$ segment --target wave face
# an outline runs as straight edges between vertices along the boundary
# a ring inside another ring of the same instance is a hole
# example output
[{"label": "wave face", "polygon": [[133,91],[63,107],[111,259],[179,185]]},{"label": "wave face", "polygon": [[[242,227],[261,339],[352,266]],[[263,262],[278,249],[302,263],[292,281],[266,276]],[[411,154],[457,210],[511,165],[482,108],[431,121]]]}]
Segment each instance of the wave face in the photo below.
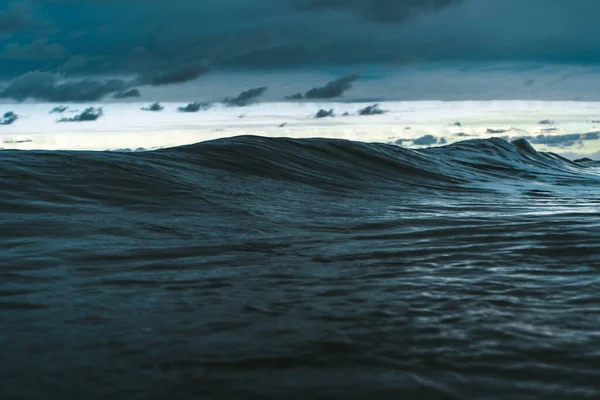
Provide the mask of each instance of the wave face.
[{"label": "wave face", "polygon": [[417,398],[421,399],[596,398],[600,393],[598,368],[600,358],[598,269],[600,265],[600,164],[592,162],[572,162],[551,153],[536,152],[526,141],[472,140],[437,148],[410,150],[395,146],[328,139],[291,139],[242,136],[150,152],[0,151],[0,340],[3,344],[0,385],[10,398],[28,399],[113,398],[235,399],[318,398]]}]

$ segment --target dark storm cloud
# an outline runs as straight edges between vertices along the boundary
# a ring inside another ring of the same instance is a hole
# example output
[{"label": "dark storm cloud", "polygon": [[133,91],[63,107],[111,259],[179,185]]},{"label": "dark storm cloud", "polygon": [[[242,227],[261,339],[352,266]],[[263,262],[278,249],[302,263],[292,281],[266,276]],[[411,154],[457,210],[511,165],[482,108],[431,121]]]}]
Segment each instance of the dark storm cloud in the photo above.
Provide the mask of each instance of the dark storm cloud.
[{"label": "dark storm cloud", "polygon": [[309,90],[305,94],[298,93],[285,98],[293,100],[296,99],[330,99],[339,97],[352,88],[352,83],[360,78],[360,76],[356,74],[352,74],[332,81],[321,87],[316,87]]},{"label": "dark storm cloud", "polygon": [[[4,10],[0,9],[0,34],[26,31],[27,35],[11,39],[10,45],[22,60],[39,61],[61,57],[61,63],[41,64],[34,68],[14,63],[0,71],[7,76],[15,76],[36,69],[94,74],[127,73],[140,76],[139,85],[162,85],[185,82],[198,78],[208,71],[207,63],[188,60],[206,60],[217,67],[268,68],[293,67],[331,63],[376,61],[380,54],[389,54],[389,42],[373,47],[369,42],[380,42],[380,33],[366,22],[343,23],[332,26],[330,19],[347,11],[370,18],[380,19],[387,15],[399,24],[410,15],[434,13],[445,7],[439,3],[443,0],[428,0],[422,5],[412,2],[402,5],[379,1],[372,2],[350,1],[347,6],[337,2],[301,4],[296,0],[53,0],[24,0],[10,3]],[[396,59],[409,56],[400,51],[391,58]],[[352,43],[347,39],[356,37],[364,38]],[[298,12],[299,6],[309,12]],[[0,47],[8,45],[0,40]]]},{"label": "dark storm cloud", "polygon": [[4,47],[4,51],[1,55],[2,58],[16,60],[45,60],[60,59],[63,55],[65,51],[64,47],[56,43],[49,43],[47,38],[42,38],[36,40],[29,44],[23,45],[16,43],[7,43]]},{"label": "dark storm cloud", "polygon": [[421,13],[434,12],[442,9],[453,4],[461,2],[463,0],[296,0],[298,7],[304,10],[318,10],[349,11],[367,20],[382,23],[396,23],[403,22]]},{"label": "dark storm cloud", "polygon": [[267,91],[268,87],[259,87],[257,88],[253,88],[245,91],[241,93],[237,96],[233,98],[227,98],[223,100],[223,103],[230,106],[245,106],[251,103],[261,96]]},{"label": "dark storm cloud", "polygon": [[[448,64],[453,61],[463,73],[471,62],[519,62],[523,71],[525,62],[600,65],[600,38],[596,31],[600,2],[596,0],[579,0],[568,2],[560,0],[188,0],[23,0],[0,3],[0,50],[2,80],[8,80],[31,71],[64,72],[68,78],[86,76],[140,76],[135,86],[157,86],[184,83],[200,78],[211,68],[217,70],[225,68],[271,70],[312,67],[343,74],[360,66],[387,64],[402,70],[430,63]],[[547,86],[544,77],[533,74],[520,78],[519,87],[536,95]],[[340,95],[317,91],[313,98],[334,98]],[[305,82],[307,88],[315,83]]]},{"label": "dark storm cloud", "polygon": [[60,80],[60,76],[49,72],[33,71],[19,76],[8,83],[5,87],[0,90],[0,98],[7,98],[19,101],[30,99],[54,102],[79,102],[98,101],[111,94],[117,99],[140,97],[140,90],[130,86],[141,85],[159,86],[184,82],[193,79],[201,71],[188,66],[184,66],[180,68],[173,68],[169,70],[141,76],[131,82],[121,79],[100,79]]},{"label": "dark storm cloud", "polygon": [[0,6],[0,35],[10,34],[32,28],[38,25],[33,18],[29,2],[23,1],[12,1],[4,6]]},{"label": "dark storm cloud", "polygon": [[111,93],[123,91],[127,86],[127,82],[119,79],[98,80],[88,79],[77,81],[70,81],[60,82],[56,75],[50,73],[38,71],[27,73],[12,80],[0,93],[0,98],[7,98],[19,101],[30,99],[53,102],[75,102],[96,101],[101,99]]}]

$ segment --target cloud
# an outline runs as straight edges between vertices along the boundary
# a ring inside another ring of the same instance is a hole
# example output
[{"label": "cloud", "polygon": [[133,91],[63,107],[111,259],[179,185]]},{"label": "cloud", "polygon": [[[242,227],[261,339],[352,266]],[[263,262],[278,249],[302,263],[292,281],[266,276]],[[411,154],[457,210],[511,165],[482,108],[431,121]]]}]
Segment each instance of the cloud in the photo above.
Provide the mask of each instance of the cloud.
[{"label": "cloud", "polygon": [[587,163],[581,159],[589,159],[593,160],[597,163],[600,163],[600,151],[590,154],[586,154],[571,152],[559,151],[558,153],[562,156],[568,159],[577,161],[577,160],[584,165]]},{"label": "cloud", "polygon": [[360,78],[360,76],[356,74],[352,74],[332,81],[321,87],[316,87],[309,90],[303,95],[299,93],[286,97],[286,99],[329,99],[339,97],[352,88],[352,83]]},{"label": "cloud", "polygon": [[157,102],[154,103],[146,107],[142,107],[141,110],[146,111],[151,111],[155,112],[164,110],[164,106]]},{"label": "cloud", "polygon": [[316,113],[314,118],[319,119],[319,118],[332,117],[334,116],[334,110],[332,109],[329,110],[321,109]]},{"label": "cloud", "polygon": [[17,32],[26,30],[37,26],[36,22],[33,19],[30,4],[25,1],[14,1],[8,3],[5,10],[0,9],[0,35],[11,34]]},{"label": "cloud", "polygon": [[412,17],[422,13],[433,12],[438,11],[453,4],[459,3],[463,0],[296,0],[297,5],[300,9],[318,11],[326,10],[351,12],[366,20],[381,23],[391,24],[404,22]]},{"label": "cloud", "polygon": [[[123,76],[142,76],[135,86],[185,83],[202,76],[207,69],[199,59],[216,70],[231,68],[238,72],[292,69],[300,71],[350,71],[383,67],[373,80],[382,80],[391,68],[398,77],[386,87],[395,99],[416,98],[426,100],[435,97],[470,99],[485,97],[552,99],[599,98],[592,85],[583,85],[581,66],[600,66],[600,37],[595,33],[600,7],[598,0],[578,0],[565,5],[564,0],[188,0],[36,0],[9,2],[0,0],[0,52],[9,42],[19,59],[2,62],[1,77],[6,81],[30,71],[68,72],[67,78]],[[577,66],[566,85],[551,77],[552,72],[542,68],[534,72],[531,65],[548,66]],[[515,62],[521,67],[501,72],[497,65]],[[473,70],[473,63],[484,66],[485,75]],[[449,66],[457,66],[452,70],[438,71]],[[379,94],[369,93],[370,98],[380,98]],[[278,90],[273,82],[270,92]],[[508,20],[512,29],[505,29]]]},{"label": "cloud", "polygon": [[56,106],[49,112],[50,114],[57,113],[63,113],[68,110],[69,107],[67,106]]},{"label": "cloud", "polygon": [[432,135],[426,135],[419,138],[412,140],[412,141],[414,145],[424,146],[428,146],[433,145],[438,143],[438,138]]},{"label": "cloud", "polygon": [[563,148],[567,147],[571,147],[578,144],[582,144],[583,141],[594,140],[600,140],[600,132],[587,132],[589,133],[578,134],[580,133],[572,134],[550,135],[524,136],[523,138],[534,144],[546,145],[552,147],[559,147]]},{"label": "cloud", "polygon": [[387,112],[386,110],[382,110],[379,106],[379,104],[374,104],[359,110],[358,114],[362,116],[371,115],[376,115],[383,114]]},{"label": "cloud", "polygon": [[304,94],[304,98],[309,99],[328,99],[338,97],[344,94],[344,93],[352,88],[352,83],[360,78],[358,74],[353,74],[348,76],[337,79],[328,83],[322,87],[316,87],[311,89]]},{"label": "cloud", "polygon": [[212,107],[212,104],[210,103],[192,102],[194,103],[190,103],[185,106],[178,107],[178,111],[181,112],[197,112],[201,110],[207,110]]},{"label": "cloud", "polygon": [[257,88],[250,89],[240,93],[236,98],[227,98],[223,100],[223,104],[224,103],[230,106],[245,106],[253,102],[257,98],[263,95],[267,91],[268,87],[259,87]]},{"label": "cloud", "polygon": [[115,93],[112,97],[116,99],[136,98],[141,96],[141,93],[139,89],[134,88],[128,90]]},{"label": "cloud", "polygon": [[1,54],[1,58],[15,60],[47,60],[60,59],[66,50],[61,45],[54,43],[48,43],[48,38],[42,38],[26,45],[21,45],[18,43],[7,43],[4,47],[4,52]]},{"label": "cloud", "polygon": [[86,122],[95,121],[100,118],[103,114],[103,110],[100,106],[100,108],[89,107],[79,114],[71,118],[62,118],[56,122]]},{"label": "cloud", "polygon": [[136,81],[140,85],[159,86],[184,83],[199,78],[199,77],[208,73],[210,69],[206,61],[194,61],[170,67],[164,70],[142,74]]},{"label": "cloud", "polygon": [[446,139],[442,137],[436,137],[432,135],[425,135],[415,139],[397,139],[394,143],[398,145],[403,145],[407,143],[418,146],[432,146],[437,144],[439,145],[443,145],[448,143]]},{"label": "cloud", "polygon": [[506,129],[501,129],[503,128],[497,129],[488,128],[487,130],[486,128],[486,133],[491,134],[498,134],[505,133],[512,130],[512,128]]},{"label": "cloud", "polygon": [[124,80],[116,79],[101,80],[86,79],[78,81],[68,81],[60,82],[56,75],[50,73],[37,71],[25,74],[12,80],[0,93],[0,98],[8,98],[20,101],[30,99],[53,102],[75,102],[96,101],[101,99],[111,93],[123,91],[128,85]]},{"label": "cloud", "polygon": [[10,111],[8,112],[6,112],[0,119],[0,125],[10,125],[14,123],[18,118],[18,117],[14,112]]}]

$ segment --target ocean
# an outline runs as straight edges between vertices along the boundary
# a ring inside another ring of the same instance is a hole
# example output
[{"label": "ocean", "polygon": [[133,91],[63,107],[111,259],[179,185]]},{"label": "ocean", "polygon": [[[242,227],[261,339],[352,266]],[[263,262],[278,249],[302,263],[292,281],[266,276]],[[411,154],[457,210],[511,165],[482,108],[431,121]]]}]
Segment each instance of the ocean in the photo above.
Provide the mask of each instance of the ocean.
[{"label": "ocean", "polygon": [[[118,142],[107,145],[101,134],[71,132],[73,143],[89,143],[92,149],[59,148],[68,138],[45,141],[24,129],[3,134],[6,149],[0,152],[0,388],[1,399],[400,399],[598,399],[600,394],[600,162],[587,160],[573,161],[555,153],[534,148],[528,139],[456,137],[451,143],[424,148],[357,139],[272,137],[218,132],[222,137],[147,151],[118,151]],[[145,148],[140,130],[123,139],[131,146]],[[343,127],[360,136],[377,116],[360,126]]]}]

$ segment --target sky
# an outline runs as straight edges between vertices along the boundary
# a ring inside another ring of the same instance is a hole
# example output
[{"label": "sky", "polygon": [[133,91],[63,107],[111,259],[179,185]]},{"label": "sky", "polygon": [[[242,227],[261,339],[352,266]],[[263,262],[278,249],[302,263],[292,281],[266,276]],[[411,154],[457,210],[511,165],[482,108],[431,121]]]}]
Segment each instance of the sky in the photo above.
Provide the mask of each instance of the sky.
[{"label": "sky", "polygon": [[220,92],[215,86],[205,97],[232,97],[247,89],[267,87],[263,94],[268,99],[278,99],[298,93],[309,94],[313,88],[330,90],[326,83],[333,81],[348,87],[331,91],[333,97],[399,99],[507,99],[600,100],[590,82],[600,83],[600,37],[596,31],[600,2],[594,0],[193,0],[0,0],[0,98],[7,101],[85,102],[106,99],[149,98],[148,94],[162,94],[164,100],[194,100],[195,89],[213,79],[226,83]]}]

